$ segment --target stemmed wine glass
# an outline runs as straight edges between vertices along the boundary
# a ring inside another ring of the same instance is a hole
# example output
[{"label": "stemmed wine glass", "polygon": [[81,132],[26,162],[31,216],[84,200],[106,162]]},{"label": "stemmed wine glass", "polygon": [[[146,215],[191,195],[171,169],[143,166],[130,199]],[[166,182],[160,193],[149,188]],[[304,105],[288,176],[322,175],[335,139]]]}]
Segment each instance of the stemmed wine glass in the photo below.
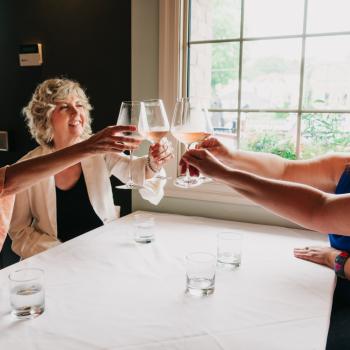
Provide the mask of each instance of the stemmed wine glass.
[{"label": "stemmed wine glass", "polygon": [[[212,134],[213,130],[206,108],[201,103],[198,99],[190,98],[183,98],[176,103],[171,127],[171,133],[177,140],[185,145],[187,151],[193,143],[202,141]],[[174,183],[177,187],[188,188],[200,185],[203,181],[200,177],[192,177],[191,178],[188,167],[184,176],[177,177]]]},{"label": "stemmed wine glass", "polygon": [[[146,119],[145,108],[144,103],[139,101],[122,101],[117,121],[117,125],[126,126],[133,125],[137,127],[137,130],[133,132],[127,131],[128,132],[123,132],[124,136],[132,137],[138,139],[142,139],[141,135],[138,131],[141,126],[141,129]],[[142,187],[133,182],[132,172],[133,150],[129,149],[129,154],[130,160],[129,165],[129,169],[128,180],[124,185],[116,186],[116,188],[121,189],[137,189]]]},{"label": "stemmed wine glass", "polygon": [[[146,117],[144,122],[139,128],[139,133],[146,139],[153,144],[160,142],[162,138],[168,134],[170,128],[167,115],[162,101],[161,99],[155,99],[151,100],[147,100],[143,101],[145,106],[145,111]],[[155,178],[162,179],[167,179],[168,177],[163,176],[158,173],[155,176]]]}]

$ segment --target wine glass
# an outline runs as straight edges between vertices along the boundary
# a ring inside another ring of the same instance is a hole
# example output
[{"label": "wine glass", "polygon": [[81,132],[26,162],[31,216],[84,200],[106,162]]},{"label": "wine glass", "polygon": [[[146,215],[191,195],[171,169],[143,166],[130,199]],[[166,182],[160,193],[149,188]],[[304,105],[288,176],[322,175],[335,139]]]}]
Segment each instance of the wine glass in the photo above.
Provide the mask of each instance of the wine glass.
[{"label": "wine glass", "polygon": [[[138,130],[144,124],[146,116],[145,113],[145,107],[143,102],[135,101],[122,101],[117,121],[117,125],[126,126],[133,125],[137,127],[137,130],[133,132],[127,131],[123,132],[124,136],[128,136],[139,139],[142,139],[142,137]],[[133,150],[130,149],[129,152],[130,161],[129,162],[129,169],[128,180],[124,185],[116,186],[116,188],[121,189],[137,189],[143,187],[138,185],[133,182],[132,172]]]},{"label": "wine glass", "polygon": [[[176,103],[171,127],[171,133],[177,140],[185,145],[187,151],[193,143],[202,141],[212,134],[213,130],[206,108],[201,103],[198,99],[190,98],[183,98]],[[177,187],[188,188],[200,185],[204,181],[199,177],[191,177],[189,171],[188,167],[184,176],[177,177],[174,183]]]},{"label": "wine glass", "polygon": [[[163,103],[161,99],[144,100],[145,110],[146,117],[144,122],[139,127],[139,131],[142,136],[146,139],[153,144],[160,142],[162,138],[166,136],[170,130],[168,119]],[[168,177],[163,176],[158,173],[155,176],[155,178],[162,179],[167,179]]]}]

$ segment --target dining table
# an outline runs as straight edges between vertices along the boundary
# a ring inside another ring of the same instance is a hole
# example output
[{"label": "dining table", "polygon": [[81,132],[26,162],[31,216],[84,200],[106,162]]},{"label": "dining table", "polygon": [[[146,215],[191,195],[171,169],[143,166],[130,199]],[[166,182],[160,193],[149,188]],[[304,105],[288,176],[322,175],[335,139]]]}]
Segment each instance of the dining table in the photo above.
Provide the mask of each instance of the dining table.
[{"label": "dining table", "polygon": [[[328,245],[326,235],[303,229],[246,223],[201,217],[149,212],[154,218],[154,241],[147,244],[137,243],[134,239],[134,216],[138,211],[102,226],[53,248],[0,270],[0,350],[7,350],[172,350],[232,350],[236,349],[297,350],[325,349],[335,284],[334,271],[324,266],[293,257],[293,248],[298,247]],[[217,234],[231,230],[238,231],[243,235],[241,266],[234,269],[216,268],[215,289],[212,295],[198,297],[186,293],[186,274],[185,255],[194,252],[208,252],[215,255],[217,248]],[[45,312],[34,319],[17,320],[11,313],[8,275],[12,272],[27,267],[41,268],[45,275]]]}]

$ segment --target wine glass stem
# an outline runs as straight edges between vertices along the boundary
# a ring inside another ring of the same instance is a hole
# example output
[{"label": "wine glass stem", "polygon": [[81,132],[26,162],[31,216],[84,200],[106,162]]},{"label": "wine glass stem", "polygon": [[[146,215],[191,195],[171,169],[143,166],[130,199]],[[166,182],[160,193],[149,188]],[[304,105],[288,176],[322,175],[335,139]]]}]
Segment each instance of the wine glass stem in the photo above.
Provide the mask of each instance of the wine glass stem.
[{"label": "wine glass stem", "polygon": [[[191,177],[189,167],[189,165],[187,165],[185,175],[185,179],[188,183]],[[186,153],[190,148],[190,145],[192,144],[185,144]]]},{"label": "wine glass stem", "polygon": [[129,154],[130,158],[129,167],[129,177],[128,182],[129,184],[133,184],[132,171],[133,154],[133,150],[128,151],[130,152]]}]

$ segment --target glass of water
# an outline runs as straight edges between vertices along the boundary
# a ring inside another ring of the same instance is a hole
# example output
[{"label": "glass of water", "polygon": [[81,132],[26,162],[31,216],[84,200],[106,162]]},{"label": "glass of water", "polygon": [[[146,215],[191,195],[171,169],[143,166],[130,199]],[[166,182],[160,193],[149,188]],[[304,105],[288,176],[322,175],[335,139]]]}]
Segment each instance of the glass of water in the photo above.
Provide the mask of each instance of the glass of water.
[{"label": "glass of water", "polygon": [[186,258],[186,273],[187,277],[186,286],[186,292],[191,295],[198,296],[203,296],[213,294],[215,287],[216,258],[213,254],[202,252],[195,252],[187,255]]},{"label": "glass of water", "polygon": [[142,244],[151,243],[154,239],[154,230],[155,222],[154,217],[150,214],[135,214],[133,219],[134,233],[134,238],[137,243],[144,243]]},{"label": "glass of water", "polygon": [[10,302],[12,310],[12,315],[19,319],[29,319],[37,317],[44,312],[45,308],[44,278],[44,271],[37,268],[24,268],[19,270],[14,271],[9,274],[10,288]]},{"label": "glass of water", "polygon": [[217,238],[217,259],[218,265],[222,267],[235,269],[239,267],[241,263],[242,247],[242,239],[243,237],[241,232],[237,231],[227,231],[218,233]]}]

